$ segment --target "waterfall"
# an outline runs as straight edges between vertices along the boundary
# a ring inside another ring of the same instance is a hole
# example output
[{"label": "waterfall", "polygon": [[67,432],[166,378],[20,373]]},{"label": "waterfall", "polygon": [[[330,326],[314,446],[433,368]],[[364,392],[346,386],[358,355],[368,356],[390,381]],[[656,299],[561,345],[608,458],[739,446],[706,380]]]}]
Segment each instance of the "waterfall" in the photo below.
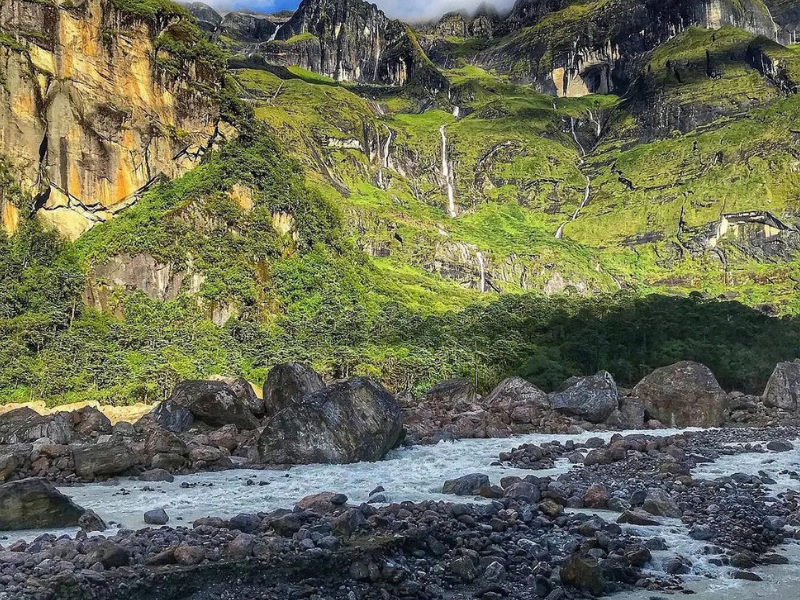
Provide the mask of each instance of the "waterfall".
[{"label": "waterfall", "polygon": [[486,281],[485,276],[485,267],[484,256],[480,251],[476,251],[476,255],[479,265],[480,270],[479,289],[481,293],[485,292],[485,285]]},{"label": "waterfall", "polygon": [[282,28],[283,24],[281,24],[276,27],[276,30],[272,33],[268,39],[270,42],[275,40],[277,35],[281,28]]},{"label": "waterfall", "polygon": [[591,189],[591,179],[586,175],[586,186],[584,192],[584,196],[582,201],[576,209],[570,219],[559,226],[555,235],[555,239],[562,239],[564,227],[568,222],[576,220],[580,214],[580,211],[584,209],[588,205]]},{"label": "waterfall", "polygon": [[441,175],[446,181],[448,201],[448,211],[451,217],[455,218],[457,215],[455,204],[454,181],[453,173],[448,161],[447,150],[446,125],[441,125],[440,130],[442,145],[442,154]]},{"label": "waterfall", "polygon": [[[582,157],[585,157],[586,155],[585,149],[579,141],[575,131],[575,119],[572,117],[570,117],[571,127],[571,133],[573,138],[577,145],[580,150]],[[580,162],[583,163],[583,159],[581,158]]]},{"label": "waterfall", "polygon": [[384,149],[383,163],[385,168],[391,168],[390,155],[390,146],[393,136],[393,131],[387,127],[389,132],[386,141]]},{"label": "waterfall", "polygon": [[456,106],[455,106],[452,113],[455,118],[459,118],[460,114],[460,107]]}]

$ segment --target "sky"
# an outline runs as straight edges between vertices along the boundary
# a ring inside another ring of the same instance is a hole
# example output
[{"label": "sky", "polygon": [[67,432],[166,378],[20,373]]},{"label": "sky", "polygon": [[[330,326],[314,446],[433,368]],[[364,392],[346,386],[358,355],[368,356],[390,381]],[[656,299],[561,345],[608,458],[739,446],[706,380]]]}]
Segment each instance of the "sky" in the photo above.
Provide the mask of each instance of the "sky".
[{"label": "sky", "polygon": [[[436,18],[449,11],[465,9],[473,10],[479,6],[483,0],[371,0],[389,16],[407,20],[419,20]],[[219,11],[246,10],[261,12],[275,12],[281,10],[295,10],[300,0],[204,0]],[[513,0],[499,0],[491,3],[499,10],[507,9],[513,4]]]}]

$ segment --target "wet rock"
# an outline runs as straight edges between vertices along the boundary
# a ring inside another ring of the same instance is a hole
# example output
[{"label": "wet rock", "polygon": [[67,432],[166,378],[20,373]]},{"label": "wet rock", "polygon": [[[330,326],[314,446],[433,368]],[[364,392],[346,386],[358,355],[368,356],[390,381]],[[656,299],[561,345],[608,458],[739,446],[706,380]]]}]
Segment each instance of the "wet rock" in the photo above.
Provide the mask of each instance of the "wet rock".
[{"label": "wet rock", "polygon": [[660,522],[653,518],[651,514],[637,509],[624,511],[617,520],[617,523],[624,524],[628,524],[640,526],[656,526],[660,525]]},{"label": "wet rock", "polygon": [[146,524],[162,526],[167,524],[169,520],[169,516],[164,509],[158,508],[160,509],[155,509],[145,512],[143,519]]},{"label": "wet rock", "polygon": [[121,545],[110,541],[105,541],[98,550],[98,559],[105,569],[110,569],[129,566],[131,560],[130,552]]},{"label": "wet rock", "polygon": [[87,532],[100,532],[105,531],[108,527],[106,523],[103,520],[95,511],[87,509],[78,520],[78,524],[82,531]]},{"label": "wet rock", "polygon": [[139,481],[152,482],[174,482],[174,476],[166,470],[162,469],[152,469],[147,471],[146,471],[139,476]]},{"label": "wet rock", "polygon": [[255,543],[255,537],[252,535],[244,533],[240,533],[238,536],[229,542],[225,550],[226,555],[230,558],[236,560],[240,560],[251,556]]},{"label": "wet rock", "polygon": [[308,395],[277,412],[269,419],[258,440],[258,449],[261,460],[269,464],[348,463],[362,461],[377,461],[401,442],[403,432],[401,411],[396,399],[379,384],[368,378],[353,378]]},{"label": "wet rock", "polygon": [[487,475],[479,473],[474,473],[451,480],[445,481],[442,490],[442,494],[450,494],[462,496],[479,495],[482,488],[490,486],[490,481]]},{"label": "wet rock", "polygon": [[618,407],[618,390],[612,376],[607,371],[601,371],[590,377],[573,377],[565,382],[563,391],[552,394],[551,399],[553,408],[562,413],[579,417],[593,423],[600,423],[606,420]]},{"label": "wet rock", "polygon": [[228,424],[234,425],[241,430],[255,430],[259,425],[258,421],[250,411],[227,384],[217,381],[208,381],[190,380],[178,384],[169,399],[174,403],[189,409],[195,419],[203,422],[212,427],[221,427]]},{"label": "wet rock", "polygon": [[175,562],[180,565],[187,566],[191,566],[199,564],[205,559],[206,553],[205,549],[200,546],[195,546],[184,543],[181,543],[174,551]]},{"label": "wet rock", "polygon": [[763,401],[766,406],[794,412],[800,408],[800,359],[790,362],[783,362],[778,364],[771,375],[764,392]]},{"label": "wet rock", "polygon": [[0,530],[18,530],[54,527],[69,527],[78,525],[80,517],[85,513],[84,509],[74,503],[46,480],[30,478],[0,485]]},{"label": "wet rock", "polygon": [[637,384],[632,391],[632,395],[642,401],[646,415],[650,419],[655,419],[672,427],[713,427],[723,424],[727,396],[718,383],[710,369],[699,363],[687,361],[683,361],[656,370]]},{"label": "wet rock", "polygon": [[689,531],[689,536],[693,539],[702,541],[711,540],[714,536],[713,531],[709,526],[703,525],[696,525],[691,527]]},{"label": "wet rock", "polygon": [[650,489],[642,507],[644,511],[653,515],[674,518],[680,518],[683,514],[677,505],[667,492],[659,489]]},{"label": "wet rock", "polygon": [[231,518],[228,523],[228,527],[246,533],[253,533],[260,527],[261,519],[258,515],[254,514],[241,513]]},{"label": "wet rock", "polygon": [[341,494],[337,494],[332,492],[322,492],[305,497],[298,502],[297,506],[305,510],[310,510],[318,514],[327,514],[335,511],[347,502],[347,497]]},{"label": "wet rock", "polygon": [[606,583],[599,564],[595,558],[581,556],[574,554],[567,558],[561,566],[560,573],[561,582],[565,585],[585,591],[597,596],[603,593]]},{"label": "wet rock", "polygon": [[752,572],[746,571],[737,570],[732,573],[732,577],[733,579],[750,581],[757,582],[763,581],[762,577]]},{"label": "wet rock", "polygon": [[690,573],[692,564],[688,559],[678,556],[670,559],[664,564],[664,568],[667,573],[673,575],[681,575]]},{"label": "wet rock", "polygon": [[308,366],[298,363],[286,363],[277,365],[271,369],[263,386],[263,397],[265,416],[269,417],[301,400],[305,396],[323,390],[325,386],[320,376]]},{"label": "wet rock", "polygon": [[74,449],[73,454],[76,472],[83,480],[116,475],[123,473],[132,467],[134,463],[134,456],[126,444],[120,441],[112,440],[112,441],[81,446]]},{"label": "wet rock", "polygon": [[790,451],[794,449],[794,445],[786,440],[772,440],[767,443],[767,449],[776,452],[785,452]]}]

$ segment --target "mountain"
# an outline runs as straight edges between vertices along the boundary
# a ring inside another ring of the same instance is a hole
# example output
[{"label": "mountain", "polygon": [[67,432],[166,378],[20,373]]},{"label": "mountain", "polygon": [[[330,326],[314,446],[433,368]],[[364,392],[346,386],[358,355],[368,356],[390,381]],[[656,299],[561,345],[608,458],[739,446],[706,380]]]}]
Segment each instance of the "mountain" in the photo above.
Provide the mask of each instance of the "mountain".
[{"label": "mountain", "polygon": [[[791,318],[800,311],[797,276],[800,229],[798,132],[800,48],[791,43],[795,2],[717,0],[520,0],[506,16],[487,6],[412,27],[359,0],[305,0],[292,15],[225,14],[198,3],[182,8],[167,2],[8,0],[0,9],[1,213],[9,237],[0,236],[0,329],[10,342],[0,352],[0,388],[9,397],[154,398],[181,378],[234,373],[259,382],[274,362],[305,359],[330,378],[369,373],[396,390],[417,388],[451,376],[476,376],[486,386],[514,371],[552,389],[573,373],[609,369],[623,386],[650,369],[682,359],[702,360],[729,384],[752,389],[791,351]],[[768,350],[752,341],[767,336],[781,341]]]}]

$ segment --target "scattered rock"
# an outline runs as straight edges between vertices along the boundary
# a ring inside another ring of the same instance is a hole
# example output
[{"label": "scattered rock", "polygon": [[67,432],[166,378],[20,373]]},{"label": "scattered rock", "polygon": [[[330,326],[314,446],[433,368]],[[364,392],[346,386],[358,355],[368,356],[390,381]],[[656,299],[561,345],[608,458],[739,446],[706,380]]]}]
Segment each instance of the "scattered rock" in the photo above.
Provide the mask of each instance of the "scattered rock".
[{"label": "scattered rock", "polygon": [[146,524],[162,526],[167,524],[169,520],[169,516],[164,509],[159,508],[148,511],[144,513],[144,521]]}]

